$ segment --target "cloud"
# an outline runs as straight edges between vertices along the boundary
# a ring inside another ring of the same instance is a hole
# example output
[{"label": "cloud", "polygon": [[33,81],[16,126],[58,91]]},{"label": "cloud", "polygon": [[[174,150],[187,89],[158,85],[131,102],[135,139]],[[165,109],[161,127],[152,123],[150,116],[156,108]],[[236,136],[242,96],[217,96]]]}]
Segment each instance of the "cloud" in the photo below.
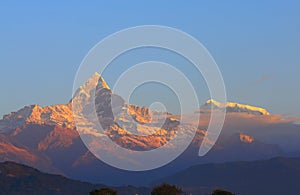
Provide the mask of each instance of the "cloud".
[{"label": "cloud", "polygon": [[[221,134],[226,135],[230,135],[242,132],[253,137],[259,142],[264,143],[277,145],[284,151],[299,151],[300,145],[300,124],[298,124],[300,117],[287,118],[282,115],[253,115],[246,113],[227,113],[226,118]],[[201,114],[200,120],[198,124],[199,129],[206,129],[210,121],[210,114]],[[193,119],[190,115],[189,119]],[[196,120],[192,122],[197,122]]]},{"label": "cloud", "polygon": [[271,73],[272,74],[268,74],[264,75],[255,82],[256,84],[260,84],[275,77],[275,74]]}]

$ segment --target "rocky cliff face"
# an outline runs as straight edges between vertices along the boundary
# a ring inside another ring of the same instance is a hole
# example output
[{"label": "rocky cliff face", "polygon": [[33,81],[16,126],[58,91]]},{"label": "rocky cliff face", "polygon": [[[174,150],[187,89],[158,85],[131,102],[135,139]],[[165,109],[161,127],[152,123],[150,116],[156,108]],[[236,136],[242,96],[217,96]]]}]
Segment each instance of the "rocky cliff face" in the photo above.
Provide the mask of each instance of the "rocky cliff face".
[{"label": "rocky cliff face", "polygon": [[[129,104],[119,96],[115,94],[105,85],[100,84],[96,86],[95,95],[95,106],[98,120],[107,135],[116,143],[125,148],[136,150],[150,150],[162,146],[170,140],[175,133],[179,124],[179,120],[170,120],[171,115],[166,113],[154,112],[145,107],[138,106]],[[102,78],[98,80],[102,83],[104,82]]]}]

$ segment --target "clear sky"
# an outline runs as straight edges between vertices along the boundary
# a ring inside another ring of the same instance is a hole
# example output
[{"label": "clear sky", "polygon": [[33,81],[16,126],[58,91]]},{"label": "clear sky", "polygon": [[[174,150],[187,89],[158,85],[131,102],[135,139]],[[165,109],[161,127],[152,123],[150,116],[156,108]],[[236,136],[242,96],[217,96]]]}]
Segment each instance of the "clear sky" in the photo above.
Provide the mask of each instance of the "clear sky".
[{"label": "clear sky", "polygon": [[0,62],[1,66],[0,79],[1,94],[0,99],[0,115],[8,113],[30,104],[46,105],[66,102],[71,98],[73,81],[77,69],[81,61],[91,47],[106,36],[122,29],[139,25],[153,24],[170,26],[189,33],[203,43],[215,59],[223,75],[227,89],[227,95],[229,100],[266,107],[270,112],[300,115],[300,93],[299,88],[300,74],[300,5],[299,1],[279,1],[273,0],[265,1],[146,1],[85,1],[17,1],[0,1]]}]

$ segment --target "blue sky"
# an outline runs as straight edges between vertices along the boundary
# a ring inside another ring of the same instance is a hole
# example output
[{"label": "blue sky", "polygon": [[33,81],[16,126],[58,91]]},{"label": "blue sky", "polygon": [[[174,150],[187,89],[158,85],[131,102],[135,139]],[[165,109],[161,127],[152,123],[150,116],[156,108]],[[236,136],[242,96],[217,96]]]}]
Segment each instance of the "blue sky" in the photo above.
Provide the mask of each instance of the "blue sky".
[{"label": "blue sky", "polygon": [[[149,24],[164,25],[177,28],[190,34],[199,40],[210,52],[215,59],[223,75],[227,90],[228,100],[256,105],[268,108],[273,113],[282,113],[300,115],[300,94],[299,90],[300,76],[300,62],[299,58],[300,44],[300,3],[296,1],[191,1],[149,1],[145,3],[140,1],[44,1],[0,1],[0,62],[1,66],[0,79],[1,94],[0,105],[0,115],[8,113],[30,104],[46,105],[66,102],[71,98],[73,81],[77,69],[86,53],[100,40],[114,32],[130,27]],[[204,102],[207,95],[202,95]],[[110,78],[107,78],[109,84]]]}]

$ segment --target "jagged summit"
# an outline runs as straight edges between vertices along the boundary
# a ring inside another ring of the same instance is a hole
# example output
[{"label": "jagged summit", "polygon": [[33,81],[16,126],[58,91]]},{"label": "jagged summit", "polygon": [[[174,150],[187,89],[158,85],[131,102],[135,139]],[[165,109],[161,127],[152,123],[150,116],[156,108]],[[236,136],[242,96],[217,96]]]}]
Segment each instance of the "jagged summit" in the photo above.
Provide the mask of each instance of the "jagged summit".
[{"label": "jagged summit", "polygon": [[212,108],[222,108],[226,107],[226,111],[229,112],[241,112],[258,115],[270,115],[270,114],[266,109],[254,106],[232,102],[221,103],[213,99],[209,99],[203,106],[201,106],[200,110],[206,112],[204,111],[209,110]]},{"label": "jagged summit", "polygon": [[0,120],[0,131],[4,131],[13,129],[21,127],[27,124],[32,124],[62,126],[62,127],[73,128],[75,127],[74,122],[72,107],[72,103],[75,101],[84,102],[82,105],[85,106],[87,101],[88,102],[96,88],[96,87],[100,87],[105,88],[111,90],[103,78],[100,74],[96,72],[79,88],[72,98],[68,104],[59,104],[48,106],[43,107],[37,104],[33,105],[27,106],[15,112],[12,112],[6,115],[4,115],[2,120]]},{"label": "jagged summit", "polygon": [[76,96],[81,95],[81,96],[83,95],[87,97],[90,97],[92,91],[95,90],[96,86],[98,87],[107,88],[105,89],[110,89],[103,77],[97,72],[96,72],[82,85],[81,85],[74,95],[73,100]]},{"label": "jagged summit", "polygon": [[109,89],[108,85],[105,81],[100,75],[100,74],[96,72],[82,85],[78,89],[71,100],[66,104],[59,104],[48,106],[43,107],[39,105],[35,104],[35,105],[26,106],[15,112],[12,112],[8,114],[4,115],[2,120],[0,120],[0,131],[6,131],[21,127],[27,124],[32,124],[62,126],[62,127],[73,128],[75,127],[74,122],[72,107],[72,103],[75,101],[88,101],[96,87],[96,86],[100,86]]},{"label": "jagged summit", "polygon": [[95,72],[93,76],[92,76],[90,80],[95,81],[97,81],[98,88],[100,86],[103,88],[110,89],[110,88],[102,76],[97,72]]},{"label": "jagged summit", "polygon": [[210,100],[207,100],[205,104],[212,104],[218,107],[221,107],[222,105],[223,104],[213,99],[208,99]]}]

